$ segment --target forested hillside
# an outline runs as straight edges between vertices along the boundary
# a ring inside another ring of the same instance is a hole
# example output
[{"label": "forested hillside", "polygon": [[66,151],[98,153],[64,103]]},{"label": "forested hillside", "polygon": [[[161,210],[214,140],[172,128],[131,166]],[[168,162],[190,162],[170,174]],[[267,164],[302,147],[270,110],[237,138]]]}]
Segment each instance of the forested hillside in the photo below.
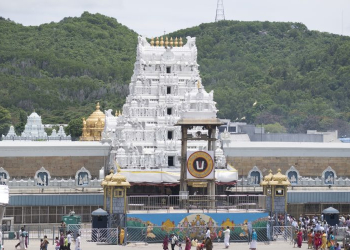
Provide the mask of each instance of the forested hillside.
[{"label": "forested hillside", "polygon": [[[326,130],[338,129],[341,135],[350,135],[350,38],[309,30],[303,24],[293,23],[220,21],[222,22],[205,24],[168,34],[173,37],[195,36],[197,40],[198,58],[203,84],[207,90],[214,89],[220,118],[241,119],[245,117],[246,122],[260,124],[282,124],[276,128],[285,128],[289,132],[304,132],[308,129]],[[136,54],[137,34],[113,19],[99,14],[91,14],[84,12],[80,18],[65,18],[60,22],[31,27],[26,27],[4,19],[0,20],[0,115],[8,110],[11,114],[11,120],[20,130],[25,116],[24,111],[28,114],[34,109],[43,117],[45,123],[66,123],[73,119],[90,114],[94,109],[94,102],[98,100],[102,103],[102,108],[121,108],[128,90],[127,85],[131,77]]]}]

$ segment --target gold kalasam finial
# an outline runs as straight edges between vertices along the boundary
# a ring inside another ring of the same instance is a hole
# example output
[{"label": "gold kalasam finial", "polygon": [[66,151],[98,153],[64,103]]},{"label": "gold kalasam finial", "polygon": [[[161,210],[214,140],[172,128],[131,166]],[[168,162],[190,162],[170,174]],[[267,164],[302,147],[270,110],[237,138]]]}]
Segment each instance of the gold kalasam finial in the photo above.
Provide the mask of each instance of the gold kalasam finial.
[{"label": "gold kalasam finial", "polygon": [[173,47],[173,38],[171,36],[170,40],[170,44],[169,42],[170,47]]},{"label": "gold kalasam finial", "polygon": [[174,47],[177,47],[178,45],[178,38],[176,36],[174,43]]},{"label": "gold kalasam finial", "polygon": [[179,42],[179,46],[182,47],[183,46],[183,42],[181,36],[179,40],[181,40]]},{"label": "gold kalasam finial", "polygon": [[270,168],[269,173],[272,173],[272,170]]},{"label": "gold kalasam finial", "polygon": [[122,113],[119,109],[119,117],[120,115],[121,117]]},{"label": "gold kalasam finial", "polygon": [[198,90],[201,86],[201,83],[199,79],[197,82],[197,84]]},{"label": "gold kalasam finial", "polygon": [[161,47],[165,45],[164,44],[163,37],[161,37],[160,41],[160,45]]},{"label": "gold kalasam finial", "polygon": [[115,115],[115,117],[118,117],[118,110],[116,110]]},{"label": "gold kalasam finial", "polygon": [[96,106],[96,110],[100,110],[100,106],[99,101]]},{"label": "gold kalasam finial", "polygon": [[157,36],[156,41],[156,46],[159,46],[159,38]]},{"label": "gold kalasam finial", "polygon": [[151,42],[151,46],[154,46],[154,38],[152,38],[150,44]]},{"label": "gold kalasam finial", "polygon": [[279,167],[277,171],[279,173],[281,173],[281,169]]},{"label": "gold kalasam finial", "polygon": [[165,40],[165,46],[167,47],[169,44],[168,37],[166,37]]}]

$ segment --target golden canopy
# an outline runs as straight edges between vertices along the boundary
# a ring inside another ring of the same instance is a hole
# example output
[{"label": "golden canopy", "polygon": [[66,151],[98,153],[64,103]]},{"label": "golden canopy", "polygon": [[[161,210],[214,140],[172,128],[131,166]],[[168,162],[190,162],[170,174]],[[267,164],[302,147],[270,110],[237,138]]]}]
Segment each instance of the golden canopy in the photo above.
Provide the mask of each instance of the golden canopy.
[{"label": "golden canopy", "polygon": [[262,182],[260,184],[261,186],[274,185],[278,185],[289,186],[291,185],[287,176],[282,174],[281,171],[281,169],[276,170],[279,171],[274,175],[273,175],[271,170],[270,170],[268,175],[264,177]]},{"label": "golden canopy", "polygon": [[100,141],[101,139],[101,134],[104,128],[105,120],[105,115],[101,110],[100,112],[100,108],[99,101],[96,106],[96,110],[88,117],[88,119],[83,118],[83,128],[82,135],[80,139],[80,140],[85,141]]},{"label": "golden canopy", "polygon": [[130,187],[130,183],[126,180],[126,177],[120,174],[120,170],[119,167],[116,174],[113,174],[112,170],[111,173],[105,177],[101,184],[103,186],[109,186],[124,187],[128,188]]}]

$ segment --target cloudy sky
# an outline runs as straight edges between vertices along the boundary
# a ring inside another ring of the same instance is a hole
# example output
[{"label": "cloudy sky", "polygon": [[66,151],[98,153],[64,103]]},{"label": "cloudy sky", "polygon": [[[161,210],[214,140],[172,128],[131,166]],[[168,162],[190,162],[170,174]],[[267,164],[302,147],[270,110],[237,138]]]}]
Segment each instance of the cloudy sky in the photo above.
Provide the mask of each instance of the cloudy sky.
[{"label": "cloudy sky", "polygon": [[[195,26],[202,23],[213,22],[215,18],[217,0],[0,0],[0,16],[7,18],[24,25],[38,25],[51,22],[57,22],[66,17],[80,16],[85,11],[92,13],[99,13],[115,18],[120,22],[142,35],[150,37],[157,36],[180,29]],[[225,18],[229,20],[256,21],[283,21],[302,22],[310,29],[350,36],[350,0],[223,0],[224,4]]]}]

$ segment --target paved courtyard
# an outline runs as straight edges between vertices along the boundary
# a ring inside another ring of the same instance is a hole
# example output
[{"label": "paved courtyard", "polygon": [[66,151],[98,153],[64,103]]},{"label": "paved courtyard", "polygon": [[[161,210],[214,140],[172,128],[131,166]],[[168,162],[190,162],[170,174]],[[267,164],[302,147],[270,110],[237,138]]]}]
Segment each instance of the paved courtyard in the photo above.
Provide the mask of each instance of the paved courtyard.
[{"label": "paved courtyard", "polygon": [[[147,245],[139,243],[135,244],[130,244],[126,246],[114,245],[106,245],[93,243],[89,243],[83,242],[82,245],[81,250],[116,250],[141,249],[158,250],[162,250],[162,244],[159,243],[155,244],[149,244]],[[282,250],[291,249],[294,247],[288,242],[271,242],[270,244],[258,243],[257,250]],[[231,243],[229,249],[240,250],[248,250],[250,246],[246,243]],[[30,250],[38,250],[40,242],[39,240],[31,240],[30,244],[27,249]],[[15,249],[14,247],[17,241],[10,241],[6,240],[4,246],[5,250],[11,249]],[[214,249],[225,249],[223,243],[214,243]],[[55,249],[54,245],[52,245],[52,240],[51,243],[48,247],[48,250]],[[70,249],[74,250],[75,248],[74,242]],[[308,248],[305,243],[302,248]],[[195,250],[195,247],[192,247],[192,250]],[[178,246],[174,249],[178,250]]]}]

